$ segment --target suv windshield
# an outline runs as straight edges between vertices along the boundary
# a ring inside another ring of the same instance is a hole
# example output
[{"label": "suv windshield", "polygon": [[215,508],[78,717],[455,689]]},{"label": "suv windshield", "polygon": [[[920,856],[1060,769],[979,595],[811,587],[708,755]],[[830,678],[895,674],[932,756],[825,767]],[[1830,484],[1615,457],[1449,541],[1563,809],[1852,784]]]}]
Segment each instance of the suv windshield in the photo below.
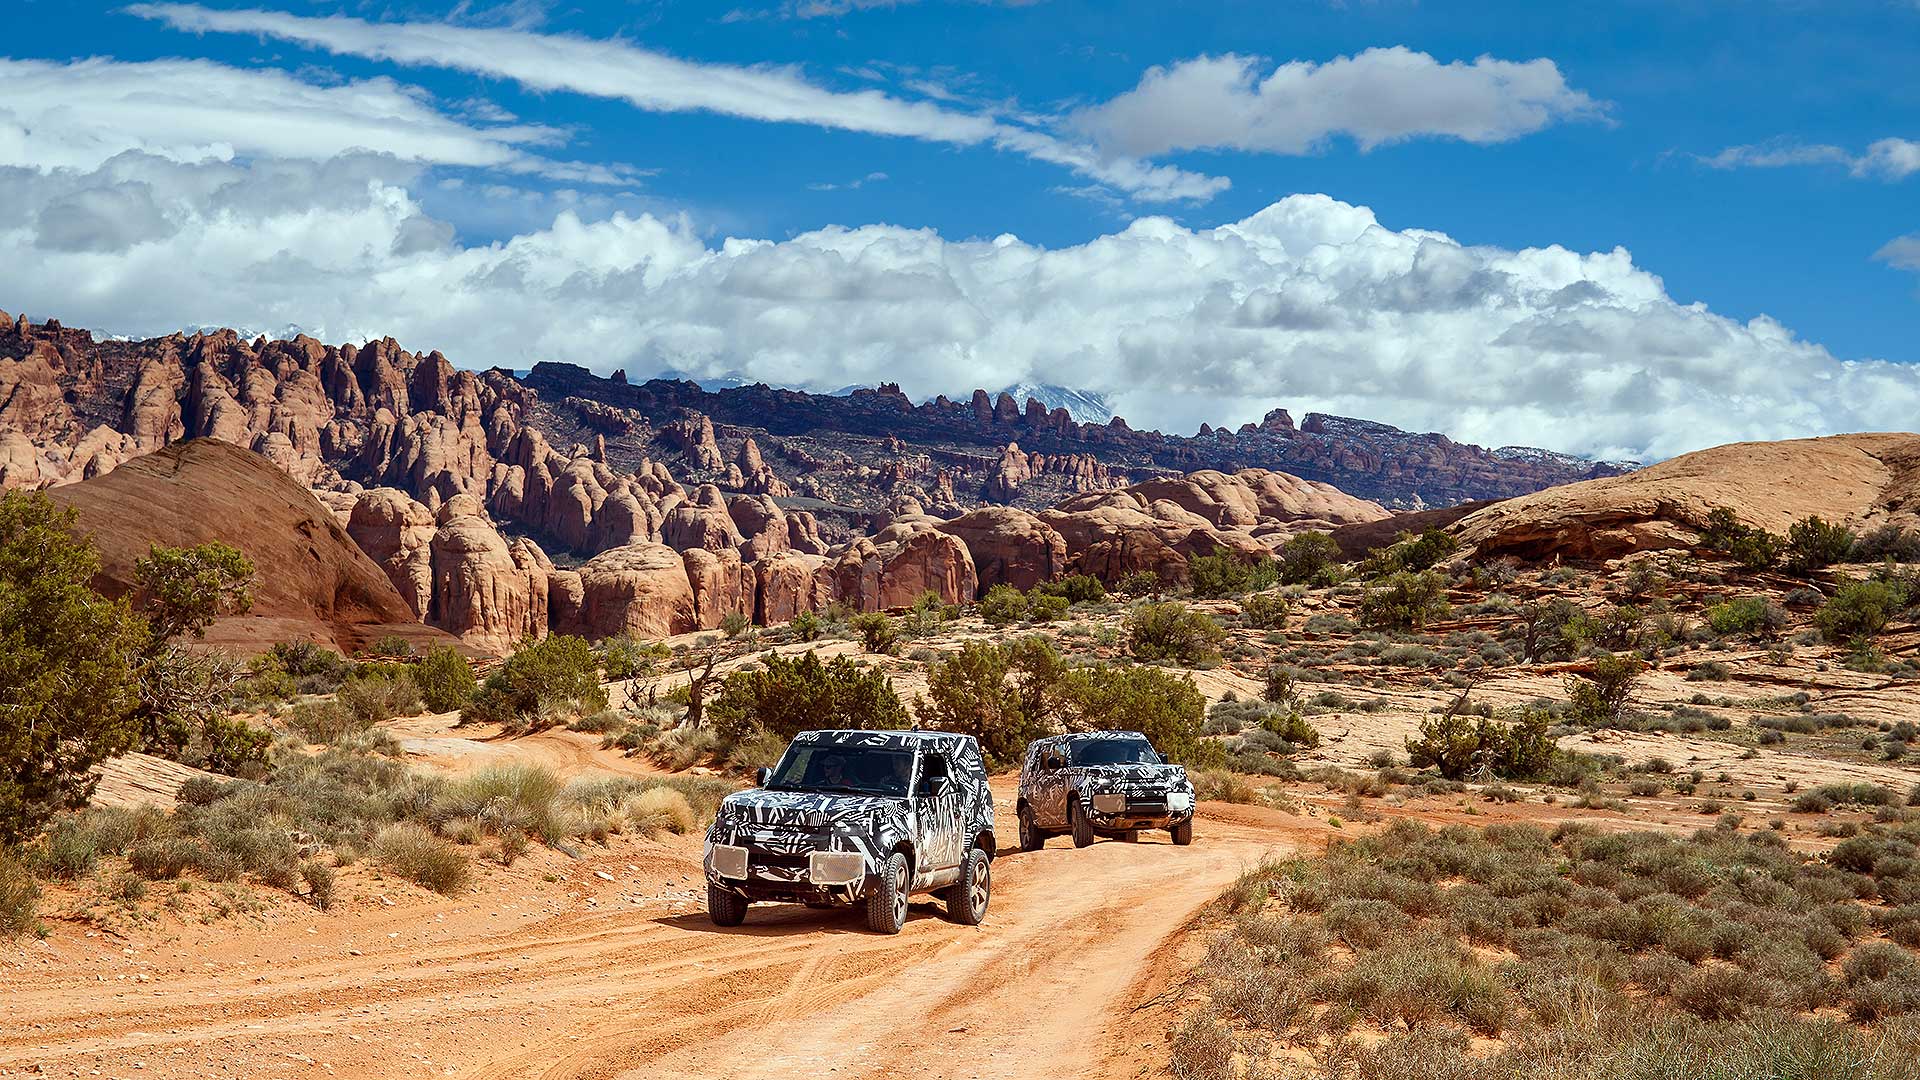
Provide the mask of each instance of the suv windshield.
[{"label": "suv windshield", "polygon": [[1162,760],[1145,739],[1084,739],[1071,742],[1071,759],[1074,766],[1091,766],[1129,764],[1163,764]]},{"label": "suv windshield", "polygon": [[913,771],[913,752],[907,748],[861,747],[814,743],[795,743],[788,751],[765,786],[770,789],[905,797],[908,793]]}]

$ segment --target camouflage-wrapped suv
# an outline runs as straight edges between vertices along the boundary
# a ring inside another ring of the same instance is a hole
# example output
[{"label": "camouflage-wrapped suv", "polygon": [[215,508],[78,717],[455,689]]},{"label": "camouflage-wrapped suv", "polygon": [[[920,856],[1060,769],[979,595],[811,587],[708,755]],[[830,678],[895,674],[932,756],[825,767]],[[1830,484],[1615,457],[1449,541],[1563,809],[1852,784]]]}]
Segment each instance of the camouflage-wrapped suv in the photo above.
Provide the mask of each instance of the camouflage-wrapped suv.
[{"label": "camouflage-wrapped suv", "polygon": [[1023,764],[1017,803],[1021,850],[1032,851],[1041,848],[1048,836],[1070,833],[1077,848],[1090,845],[1098,835],[1134,841],[1140,829],[1167,829],[1178,846],[1192,843],[1195,791],[1183,767],[1166,763],[1140,732],[1105,731],[1066,734],[1037,740],[1029,745]]},{"label": "camouflage-wrapped suv", "polygon": [[754,901],[802,902],[812,906],[863,905],[870,930],[897,934],[904,924],[910,894],[937,892],[953,920],[974,926],[984,919],[990,896],[991,863],[995,853],[993,802],[981,753],[973,737],[943,732],[830,730],[799,733],[775,768],[760,770],[760,787],[726,797],[707,836],[705,859],[709,914],[716,926],[739,926]]}]

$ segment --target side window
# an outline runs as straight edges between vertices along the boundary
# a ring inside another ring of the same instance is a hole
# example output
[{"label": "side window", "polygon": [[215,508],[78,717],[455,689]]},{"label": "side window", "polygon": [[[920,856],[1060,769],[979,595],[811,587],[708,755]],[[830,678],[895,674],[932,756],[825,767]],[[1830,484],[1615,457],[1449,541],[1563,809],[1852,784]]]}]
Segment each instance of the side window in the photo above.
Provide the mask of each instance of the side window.
[{"label": "side window", "polygon": [[931,790],[935,778],[946,778],[951,781],[952,770],[950,761],[943,753],[927,752],[922,757],[922,771],[919,783],[919,789],[923,794]]}]

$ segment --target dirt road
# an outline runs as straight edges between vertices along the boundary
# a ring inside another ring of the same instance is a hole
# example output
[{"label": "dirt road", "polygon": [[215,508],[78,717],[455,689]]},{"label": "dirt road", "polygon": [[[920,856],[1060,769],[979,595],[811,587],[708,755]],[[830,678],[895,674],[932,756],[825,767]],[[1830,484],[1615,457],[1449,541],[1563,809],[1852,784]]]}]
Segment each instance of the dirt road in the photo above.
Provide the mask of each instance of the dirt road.
[{"label": "dirt road", "polygon": [[[265,925],[188,926],[140,945],[63,933],[0,970],[0,1075],[541,1078],[879,1076],[909,1064],[924,1078],[1130,1076],[1142,1043],[1162,1043],[1164,1032],[1141,1030],[1130,1014],[1163,975],[1161,962],[1190,916],[1260,854],[1295,842],[1299,820],[1265,811],[1205,804],[1194,847],[1103,842],[1080,852],[1060,838],[1039,853],[1007,853],[996,864],[994,901],[987,924],[973,929],[946,922],[936,901],[917,902],[899,937],[869,935],[851,913],[757,906],[742,929],[719,931],[704,918],[694,837],[668,847],[624,847],[571,862],[549,851],[485,879],[477,897],[361,906],[344,915],[283,914]],[[996,782],[1004,818],[1012,791]]]}]

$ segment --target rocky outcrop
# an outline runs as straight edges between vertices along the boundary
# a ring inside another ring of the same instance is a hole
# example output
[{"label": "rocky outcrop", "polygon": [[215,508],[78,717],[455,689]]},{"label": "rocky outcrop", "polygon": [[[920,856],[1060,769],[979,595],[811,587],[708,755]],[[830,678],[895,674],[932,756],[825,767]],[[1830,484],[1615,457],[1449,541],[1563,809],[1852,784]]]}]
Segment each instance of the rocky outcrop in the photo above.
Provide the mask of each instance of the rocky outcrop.
[{"label": "rocky outcrop", "polygon": [[429,509],[397,489],[382,488],[362,493],[352,507],[346,526],[349,536],[382,569],[417,618],[427,619],[432,608],[434,578],[431,547],[435,532],[434,515]]},{"label": "rocky outcrop", "polygon": [[1064,575],[1067,564],[1067,543],[1058,531],[1030,513],[1010,507],[982,507],[952,520],[942,522],[935,527],[962,540],[974,564],[980,593],[1002,583],[1024,590]]},{"label": "rocky outcrop", "polygon": [[766,626],[790,621],[802,611],[820,612],[833,601],[832,561],[822,556],[789,551],[770,556],[750,565],[756,577],[756,600],[755,621]]},{"label": "rocky outcrop", "polygon": [[350,652],[383,635],[398,634],[425,645],[448,637],[420,624],[383,569],[362,551],[332,513],[307,490],[267,460],[240,447],[211,440],[195,440],[176,444],[127,462],[105,475],[53,489],[54,501],[77,511],[79,528],[91,537],[102,559],[96,584],[112,596],[132,590],[135,564],[154,545],[184,547],[218,540],[236,546],[256,567],[251,611],[219,619],[208,633],[209,642],[243,652],[258,651],[288,640],[313,640]]},{"label": "rocky outcrop", "polygon": [[1452,529],[1469,553],[1479,556],[1509,555],[1524,558],[1612,559],[1638,550],[1694,548],[1710,513],[1729,507],[1743,523],[1783,534],[1792,523],[1812,514],[1862,530],[1888,523],[1911,529],[1920,526],[1920,434],[1884,433],[1760,443],[1735,443],[1684,455],[1626,475],[1568,485],[1492,504],[1459,520]]},{"label": "rocky outcrop", "polygon": [[437,518],[431,543],[432,601],[427,620],[478,649],[496,653],[508,653],[523,639],[544,637],[549,627],[547,573],[524,549],[520,559],[475,506],[449,502]]},{"label": "rocky outcrop", "polygon": [[929,590],[948,603],[969,603],[978,593],[977,575],[966,545],[957,537],[940,531],[927,521],[897,521],[873,536],[858,538],[837,553],[829,570],[835,599],[861,612],[907,607]]},{"label": "rocky outcrop", "polygon": [[661,526],[661,540],[670,547],[681,550],[697,549],[711,551],[736,550],[742,545],[742,537],[733,524],[726,499],[715,485],[701,485],[688,500],[680,503],[667,512]]},{"label": "rocky outcrop", "polygon": [[579,568],[580,592],[577,611],[567,612],[568,628],[595,638],[623,634],[644,639],[691,632],[701,628],[696,598],[681,553],[666,545],[649,543],[620,547],[597,555]]},{"label": "rocky outcrop", "polygon": [[695,621],[698,629],[718,629],[730,614],[752,620],[756,610],[757,573],[754,568],[743,563],[739,553],[733,550],[713,551],[693,549],[682,553],[685,570],[694,598]]}]

